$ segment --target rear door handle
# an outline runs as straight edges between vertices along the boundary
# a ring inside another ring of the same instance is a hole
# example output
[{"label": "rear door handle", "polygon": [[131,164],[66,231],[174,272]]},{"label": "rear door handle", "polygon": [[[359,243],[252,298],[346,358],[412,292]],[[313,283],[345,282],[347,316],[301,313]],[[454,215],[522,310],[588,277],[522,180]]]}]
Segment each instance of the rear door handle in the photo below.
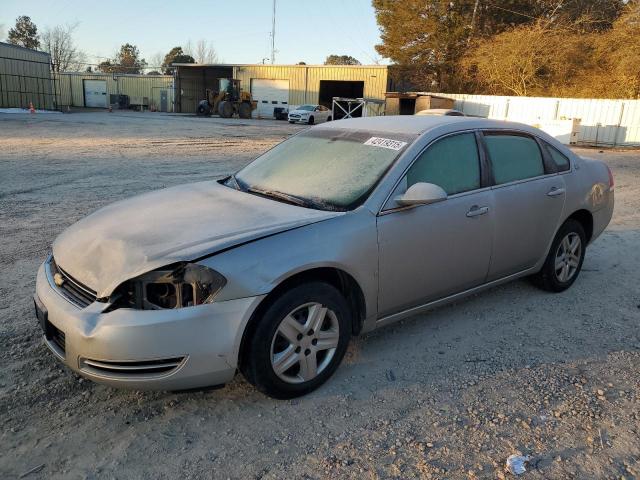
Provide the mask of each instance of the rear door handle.
[{"label": "rear door handle", "polygon": [[486,214],[489,210],[489,206],[484,206],[480,207],[474,204],[466,214],[466,216],[470,218],[475,217]]},{"label": "rear door handle", "polygon": [[559,187],[553,187],[547,194],[548,196],[553,197],[563,195],[565,192],[565,188]]}]

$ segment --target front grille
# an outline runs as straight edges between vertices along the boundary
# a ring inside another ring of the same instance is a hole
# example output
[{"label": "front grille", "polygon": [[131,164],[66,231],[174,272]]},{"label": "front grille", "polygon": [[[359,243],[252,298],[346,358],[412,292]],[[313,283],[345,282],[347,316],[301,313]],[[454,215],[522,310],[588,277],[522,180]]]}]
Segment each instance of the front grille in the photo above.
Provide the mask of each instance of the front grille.
[{"label": "front grille", "polygon": [[67,299],[81,308],[84,308],[96,301],[97,293],[76,280],[56,264],[55,260],[52,256],[50,263],[51,277],[55,280],[55,275],[57,274],[61,275],[64,281],[63,281],[62,285],[53,284],[52,286],[60,291]]},{"label": "front grille", "polygon": [[90,373],[103,376],[123,378],[122,379],[161,376],[166,375],[179,368],[186,357],[175,357],[163,359],[142,361],[105,361],[88,359],[84,358],[80,360],[81,369]]},{"label": "front grille", "polygon": [[64,332],[47,320],[45,323],[45,335],[47,340],[61,351],[59,353],[63,356],[65,355],[65,336]]}]

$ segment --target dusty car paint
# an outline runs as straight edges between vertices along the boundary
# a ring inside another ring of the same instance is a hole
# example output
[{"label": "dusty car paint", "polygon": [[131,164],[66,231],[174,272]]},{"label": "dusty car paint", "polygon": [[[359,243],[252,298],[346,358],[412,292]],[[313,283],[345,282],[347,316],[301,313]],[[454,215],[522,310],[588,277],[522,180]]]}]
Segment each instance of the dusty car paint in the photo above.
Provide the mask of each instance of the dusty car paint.
[{"label": "dusty car paint", "polygon": [[97,292],[98,297],[106,297],[123,281],[162,266],[207,255],[234,245],[339,215],[339,213],[300,208],[231,189],[212,181],[179,186],[152,192],[106,206],[71,226],[60,235],[53,244],[53,253],[59,264],[74,277]]},{"label": "dusty car paint", "polygon": [[[139,312],[128,308],[101,314],[109,303],[94,304],[81,311],[73,310],[54,294],[55,284],[46,280],[46,264],[38,276],[37,293],[55,314],[52,318],[74,343],[64,362],[90,379],[143,388],[165,388],[169,385],[198,386],[232,376],[237,365],[244,325],[264,296],[295,274],[320,268],[336,268],[354,280],[363,299],[362,326],[353,330],[368,331],[463,296],[539,271],[558,227],[574,212],[587,209],[593,216],[592,242],[603,231],[611,218],[614,200],[605,164],[582,159],[543,132],[525,125],[474,118],[415,116],[411,117],[373,117],[327,123],[313,128],[324,129],[353,129],[385,133],[385,138],[393,139],[395,134],[416,134],[420,137],[407,147],[359,207],[349,212],[326,212],[297,207],[237,191],[212,181],[158,191],[108,206],[67,229],[55,242],[53,252],[57,262],[75,277],[107,298],[121,282],[153,269],[179,261],[196,261],[221,273],[228,280],[213,304],[165,312]],[[506,243],[481,242],[463,252],[461,235],[443,212],[438,221],[443,233],[431,250],[412,238],[410,227],[425,222],[438,211],[456,203],[464,218],[467,194],[453,196],[439,204],[402,208],[393,199],[404,192],[401,179],[418,154],[443,135],[481,129],[523,132],[546,141],[570,159],[570,171],[545,175],[541,184],[527,180],[504,185],[491,185],[476,192],[485,200],[491,214],[481,219],[490,235],[514,236],[512,224],[535,232],[537,223],[543,222],[544,234],[537,235],[515,264],[509,264],[509,254],[519,254]],[[177,355],[179,346],[186,364],[169,378],[147,378],[145,382],[99,377],[81,367],[76,358],[98,355],[100,359],[117,361]],[[517,205],[524,206],[517,189],[536,195],[563,184],[567,192],[560,198],[547,200],[554,217],[545,221],[544,209],[531,212],[536,221],[522,221]],[[215,316],[220,308],[233,317],[224,321],[225,337],[235,339],[222,347],[214,339],[202,340],[202,312]],[[473,278],[443,286],[442,277],[454,260],[463,272],[472,255],[486,255]],[[430,270],[417,268],[405,273],[396,266],[414,262],[430,255]],[[173,317],[180,318],[180,345],[173,345],[165,339],[176,336],[177,331],[163,325]],[[135,331],[136,335],[127,339],[126,345],[138,345],[134,352],[107,347]],[[493,217],[498,193],[508,200],[502,200],[498,208],[510,221],[497,221]],[[213,357],[225,359],[210,372],[207,365]],[[190,340],[201,346],[197,353],[188,353]],[[138,322],[147,322],[151,329],[131,329]],[[414,300],[422,289],[425,293],[419,301]],[[393,242],[402,237],[402,246]]]}]

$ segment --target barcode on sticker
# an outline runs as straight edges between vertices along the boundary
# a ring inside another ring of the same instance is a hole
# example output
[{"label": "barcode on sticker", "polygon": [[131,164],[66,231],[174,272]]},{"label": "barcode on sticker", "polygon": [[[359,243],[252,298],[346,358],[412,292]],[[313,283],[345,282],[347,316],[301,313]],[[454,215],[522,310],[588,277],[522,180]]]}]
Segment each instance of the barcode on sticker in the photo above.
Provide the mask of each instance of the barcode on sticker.
[{"label": "barcode on sticker", "polygon": [[391,139],[376,137],[372,137],[363,144],[367,145],[385,148],[398,151],[404,147],[408,143],[406,142]]}]

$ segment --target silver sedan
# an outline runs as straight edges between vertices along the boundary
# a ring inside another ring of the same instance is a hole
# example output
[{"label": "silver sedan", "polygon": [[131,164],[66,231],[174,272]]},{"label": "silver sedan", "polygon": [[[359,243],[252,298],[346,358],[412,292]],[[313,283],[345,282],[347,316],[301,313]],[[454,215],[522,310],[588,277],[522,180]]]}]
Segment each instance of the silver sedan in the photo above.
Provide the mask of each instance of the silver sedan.
[{"label": "silver sedan", "polygon": [[66,365],[88,379],[120,387],[179,390],[229,382],[238,370],[260,390],[276,398],[291,398],[314,390],[329,378],[342,360],[351,337],[502,283],[526,276],[548,292],[561,292],[577,281],[588,244],[601,234],[611,219],[614,203],[614,180],[605,163],[581,158],[545,133],[525,125],[472,118],[441,116],[401,116],[343,120],[309,128],[274,147],[240,171],[220,181],[211,180],[152,192],[107,206],[66,229],[55,241],[50,255],[37,274],[35,305],[47,347]]}]

